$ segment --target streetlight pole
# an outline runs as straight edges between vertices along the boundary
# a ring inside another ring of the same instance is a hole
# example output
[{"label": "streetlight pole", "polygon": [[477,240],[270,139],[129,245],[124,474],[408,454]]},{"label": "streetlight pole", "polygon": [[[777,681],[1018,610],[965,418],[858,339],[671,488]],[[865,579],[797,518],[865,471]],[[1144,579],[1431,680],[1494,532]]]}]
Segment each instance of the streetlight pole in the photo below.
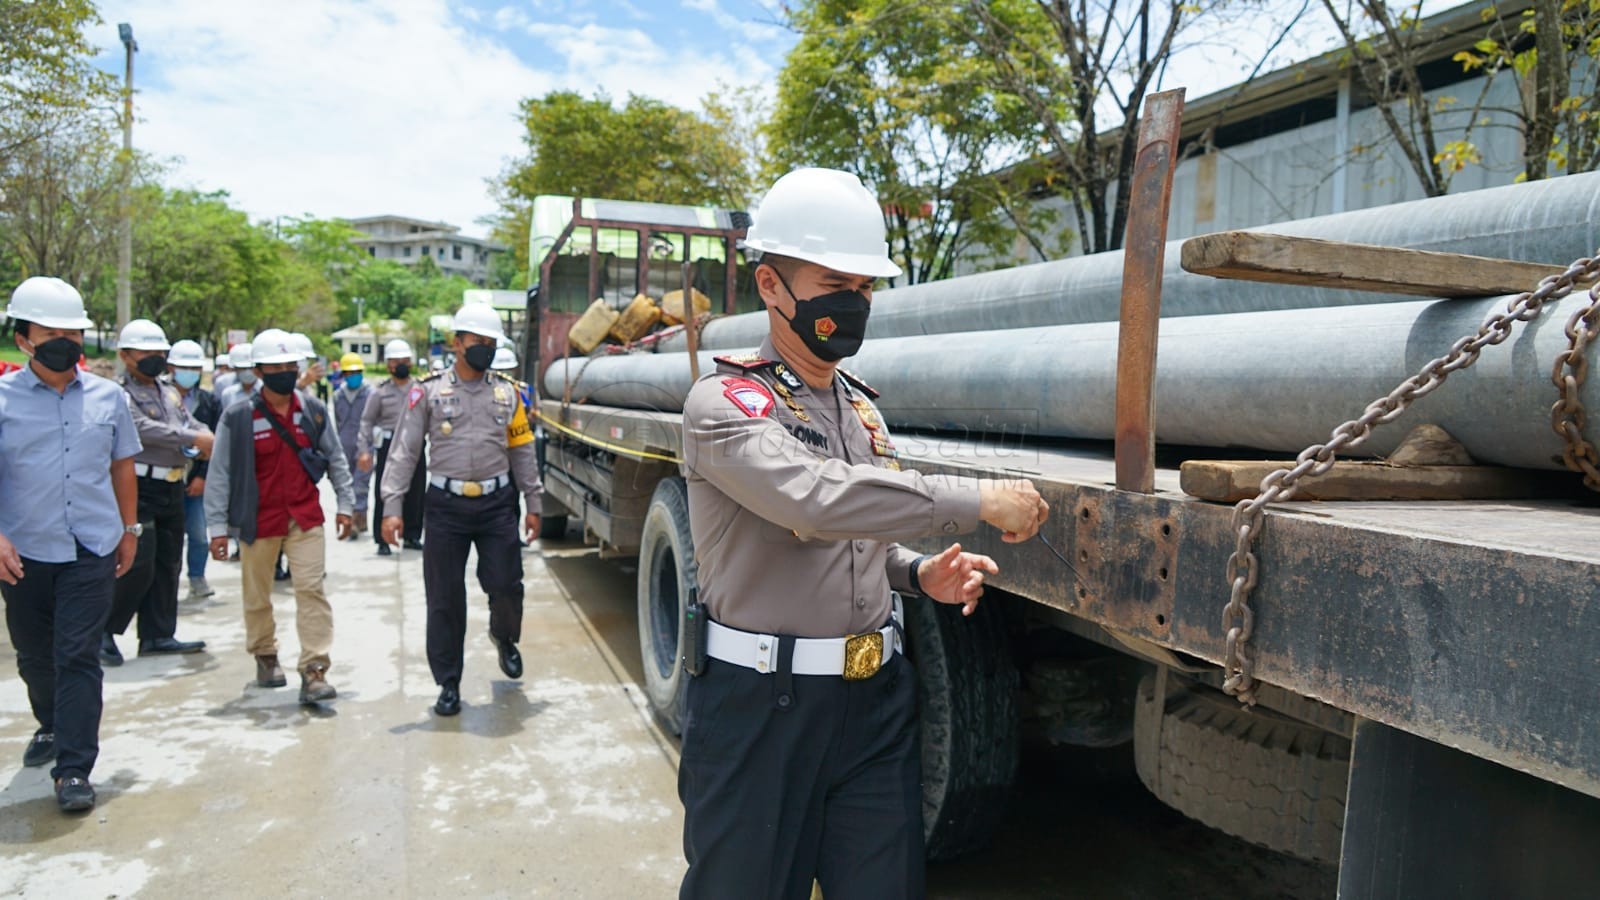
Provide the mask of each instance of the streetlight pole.
[{"label": "streetlight pole", "polygon": [[120,207],[120,226],[116,297],[117,325],[119,332],[131,318],[131,242],[132,234],[131,211],[132,134],[133,112],[133,72],[134,54],[139,50],[129,23],[119,23],[118,30],[121,41],[125,48],[125,73],[123,113],[122,119],[123,141]]}]

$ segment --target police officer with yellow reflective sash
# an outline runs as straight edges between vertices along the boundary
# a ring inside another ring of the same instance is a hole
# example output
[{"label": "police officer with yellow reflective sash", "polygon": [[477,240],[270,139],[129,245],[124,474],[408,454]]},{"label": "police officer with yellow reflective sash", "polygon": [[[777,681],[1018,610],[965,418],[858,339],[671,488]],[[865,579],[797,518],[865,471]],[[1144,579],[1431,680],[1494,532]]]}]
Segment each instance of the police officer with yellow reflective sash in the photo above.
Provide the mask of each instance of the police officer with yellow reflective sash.
[{"label": "police officer with yellow reflective sash", "polygon": [[[428,538],[422,551],[427,601],[427,647],[430,669],[441,690],[434,710],[443,717],[458,714],[467,613],[464,577],[468,551],[476,546],[478,580],[489,598],[491,635],[498,649],[500,669],[510,678],[520,678],[523,666],[516,644],[520,637],[524,593],[516,491],[521,491],[528,510],[539,510],[542,491],[528,411],[516,382],[490,369],[498,342],[505,339],[497,312],[487,304],[467,303],[453,317],[455,365],[411,387],[392,443],[380,489],[386,514],[382,522],[384,541],[398,545],[404,524],[398,512],[426,442],[429,461],[424,523]],[[530,512],[521,523],[531,537],[539,534],[539,515]]]}]

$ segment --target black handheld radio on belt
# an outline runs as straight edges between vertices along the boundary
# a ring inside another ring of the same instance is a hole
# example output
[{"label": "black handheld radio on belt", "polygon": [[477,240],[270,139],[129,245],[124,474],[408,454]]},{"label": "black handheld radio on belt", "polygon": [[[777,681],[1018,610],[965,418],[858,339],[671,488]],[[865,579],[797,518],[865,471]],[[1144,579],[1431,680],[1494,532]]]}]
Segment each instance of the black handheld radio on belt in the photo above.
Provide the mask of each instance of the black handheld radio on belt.
[{"label": "black handheld radio on belt", "polygon": [[682,663],[684,671],[691,676],[697,677],[703,673],[706,667],[709,626],[709,618],[704,607],[698,603],[698,588],[691,588],[689,599],[684,616],[684,648]]}]

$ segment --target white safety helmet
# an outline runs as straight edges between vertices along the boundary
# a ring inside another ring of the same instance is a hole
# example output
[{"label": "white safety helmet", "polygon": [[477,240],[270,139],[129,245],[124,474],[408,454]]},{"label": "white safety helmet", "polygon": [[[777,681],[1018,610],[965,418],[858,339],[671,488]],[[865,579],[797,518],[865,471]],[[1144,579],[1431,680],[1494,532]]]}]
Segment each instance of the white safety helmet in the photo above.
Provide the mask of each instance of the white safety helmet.
[{"label": "white safety helmet", "polygon": [[251,364],[256,365],[287,363],[298,363],[304,359],[304,353],[292,334],[273,328],[262,331],[256,335],[251,345]]},{"label": "white safety helmet", "polygon": [[783,175],[772,185],[754,214],[752,225],[742,243],[747,249],[808,261],[842,273],[889,279],[901,275],[903,271],[890,257],[880,202],[853,173],[823,168],[800,168]]},{"label": "white safety helmet", "polygon": [[471,333],[493,338],[498,342],[506,339],[498,312],[488,304],[480,302],[468,302],[459,309],[453,318],[452,327],[456,333]]},{"label": "white safety helmet", "polygon": [[436,372],[445,370],[445,361],[441,358],[435,358],[431,364],[431,369]]},{"label": "white safety helmet", "polygon": [[168,364],[175,367],[192,368],[204,368],[205,356],[201,347],[197,342],[190,340],[180,340],[172,345],[168,357]]},{"label": "white safety helmet", "polygon": [[517,368],[518,362],[515,353],[507,346],[501,346],[496,351],[490,369],[505,371]]},{"label": "white safety helmet", "polygon": [[227,364],[234,370],[250,369],[253,365],[253,345],[249,342],[243,342],[232,346],[227,356]]},{"label": "white safety helmet", "polygon": [[413,352],[411,346],[404,340],[396,339],[388,342],[384,348],[384,356],[385,360],[392,359],[413,359]]},{"label": "white safety helmet", "polygon": [[13,292],[5,315],[15,321],[24,321],[48,328],[73,329],[85,329],[94,327],[94,322],[87,317],[82,297],[73,286],[56,277],[33,276],[23,281]]},{"label": "white safety helmet", "polygon": [[220,353],[215,356],[213,363],[215,368],[219,369],[225,366],[232,367],[229,353]]},{"label": "white safety helmet", "polygon": [[161,351],[169,351],[171,347],[162,328],[150,320],[140,318],[128,322],[119,333],[118,348],[122,350]]},{"label": "white safety helmet", "polygon": [[302,333],[292,333],[288,335],[292,341],[292,346],[300,353],[302,358],[306,360],[311,360],[316,358],[318,354],[310,338],[306,335]]}]

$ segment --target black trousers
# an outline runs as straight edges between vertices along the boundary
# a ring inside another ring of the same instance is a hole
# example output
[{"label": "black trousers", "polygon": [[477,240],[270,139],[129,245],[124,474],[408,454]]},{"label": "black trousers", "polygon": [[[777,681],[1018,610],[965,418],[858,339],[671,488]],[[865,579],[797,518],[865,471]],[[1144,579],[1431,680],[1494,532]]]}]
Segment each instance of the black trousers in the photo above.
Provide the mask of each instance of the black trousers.
[{"label": "black trousers", "polygon": [[115,580],[115,553],[98,557],[79,544],[75,562],[51,563],[23,559],[24,575],[16,585],[0,583],[10,638],[17,654],[18,671],[27,689],[30,705],[41,731],[55,734],[57,758],[51,777],[90,776],[98,754],[98,732],[102,709],[102,671],[98,651],[111,606]]},{"label": "black trousers", "polygon": [[[417,541],[421,539],[424,520],[424,498],[426,490],[426,473],[423,460],[419,459],[412,476],[411,483],[403,499],[401,514],[403,519],[403,539]],[[375,543],[382,544],[381,520],[385,514],[381,488],[392,439],[377,449],[369,502],[373,511],[372,532]]]},{"label": "black trousers", "polygon": [[851,683],[835,676],[796,676],[786,673],[793,640],[785,638],[780,648],[780,672],[768,675],[716,660],[688,686],[687,712],[679,773],[679,793],[685,809],[684,850],[689,866],[680,890],[680,898],[764,898],[806,900],[815,878],[827,900],[919,898],[924,894],[924,847],[916,670],[898,653],[872,678]]},{"label": "black trousers", "polygon": [[515,642],[520,639],[524,600],[523,573],[515,491],[506,487],[484,497],[466,498],[430,486],[426,493],[426,541],[423,551],[423,568],[427,605],[426,651],[434,680],[440,685],[461,679],[467,620],[465,567],[470,548],[477,546],[477,579],[489,598],[491,636]]},{"label": "black trousers", "polygon": [[138,519],[146,528],[139,540],[136,558],[128,572],[116,582],[113,608],[106,627],[107,633],[123,635],[137,613],[139,621],[137,634],[140,640],[175,637],[179,587],[186,529],[184,483],[173,483],[147,478],[138,478]]}]

